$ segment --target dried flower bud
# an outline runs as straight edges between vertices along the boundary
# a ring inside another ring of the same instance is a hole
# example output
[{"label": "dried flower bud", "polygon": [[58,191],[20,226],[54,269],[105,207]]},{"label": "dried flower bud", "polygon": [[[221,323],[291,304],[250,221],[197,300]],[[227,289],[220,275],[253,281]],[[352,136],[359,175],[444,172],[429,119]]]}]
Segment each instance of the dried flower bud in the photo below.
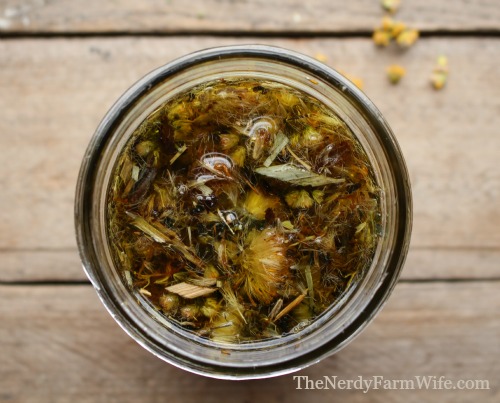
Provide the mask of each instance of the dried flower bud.
[{"label": "dried flower bud", "polygon": [[448,76],[448,61],[446,56],[439,56],[431,77],[431,83],[436,90],[442,89],[446,84]]},{"label": "dried flower bud", "polygon": [[391,33],[387,31],[380,29],[376,29],[373,34],[372,38],[374,43],[378,46],[380,46],[385,47],[389,45],[391,38]]},{"label": "dried flower bud", "polygon": [[238,146],[230,155],[230,156],[235,165],[239,166],[240,167],[244,166],[246,157],[246,151],[245,147],[241,146]]},{"label": "dried flower bud", "polygon": [[180,308],[180,313],[183,318],[189,320],[196,320],[200,313],[200,309],[197,305],[191,304],[187,305],[185,305]]},{"label": "dried flower bud", "polygon": [[302,134],[302,145],[306,147],[311,147],[317,145],[321,143],[323,139],[323,136],[318,131],[311,127],[307,127]]},{"label": "dried flower bud", "polygon": [[214,319],[212,323],[211,339],[218,342],[233,343],[237,342],[240,337],[240,333],[244,324],[242,319],[237,312],[223,312]]},{"label": "dried flower bud", "polygon": [[157,147],[153,141],[146,140],[141,142],[137,144],[135,148],[138,155],[143,158],[150,154],[151,152],[157,148]]},{"label": "dried flower bud", "polygon": [[309,320],[312,316],[312,312],[311,312],[309,304],[302,302],[301,304],[296,307],[292,310],[292,315],[297,322],[305,321]]},{"label": "dried flower bud", "polygon": [[276,99],[279,105],[283,106],[287,108],[291,108],[297,105],[301,102],[299,98],[294,94],[290,92],[282,91],[280,91],[276,93]]},{"label": "dried flower bud", "polygon": [[279,288],[285,281],[289,269],[286,257],[286,248],[284,239],[277,233],[275,229],[266,229],[260,232],[258,231],[252,231],[248,236],[245,243],[245,247],[242,253],[242,269],[238,283],[243,284],[243,288],[245,292],[250,298],[254,298],[263,303],[269,304],[276,296]]},{"label": "dried flower bud", "polygon": [[159,299],[159,303],[163,311],[167,313],[174,313],[178,310],[180,300],[178,295],[171,293],[166,293],[168,294],[163,294]]},{"label": "dried flower bud", "polygon": [[324,196],[324,192],[321,190],[320,190],[317,189],[312,192],[312,196],[314,200],[317,204],[321,204],[323,202]]},{"label": "dried flower bud", "polygon": [[387,71],[387,76],[389,80],[392,84],[397,84],[406,73],[406,71],[402,66],[394,64],[389,66],[386,71]]},{"label": "dried flower bud", "polygon": [[411,46],[417,41],[419,37],[419,33],[418,30],[414,29],[407,29],[402,32],[396,37],[396,42],[397,42],[399,46],[404,47],[406,48]]},{"label": "dried flower bud", "polygon": [[279,198],[272,196],[268,196],[252,191],[250,191],[244,203],[243,207],[251,214],[260,220],[264,219],[266,214],[266,210],[271,209],[277,208],[280,204]]},{"label": "dried flower bud", "polygon": [[222,150],[227,150],[231,149],[239,143],[240,138],[238,135],[234,134],[221,134],[220,137],[220,146]]},{"label": "dried flower bud", "polygon": [[395,21],[391,28],[391,34],[393,38],[394,38],[398,37],[401,33],[407,29],[407,27],[405,23],[399,21]]},{"label": "dried flower bud", "polygon": [[218,314],[220,310],[220,305],[217,300],[218,299],[212,298],[206,298],[204,303],[202,307],[201,308],[201,313],[206,317],[210,319],[211,319],[215,318]]},{"label": "dried flower bud", "polygon": [[397,11],[400,5],[400,0],[381,0],[381,5],[384,10],[389,12],[393,14]]},{"label": "dried flower bud", "polygon": [[215,279],[219,277],[219,273],[217,269],[212,265],[207,265],[206,269],[205,267],[204,277],[207,278],[213,278]]},{"label": "dried flower bud", "polygon": [[300,190],[296,190],[292,191],[285,196],[285,200],[288,205],[293,208],[310,208],[314,202],[307,191],[302,189]]},{"label": "dried flower bud", "polygon": [[372,39],[376,45],[385,47],[389,45],[392,40],[395,39],[399,46],[405,47],[409,47],[415,43],[419,36],[418,30],[409,28],[402,22],[393,20],[391,17],[386,16],[382,20],[380,27],[376,28],[373,33]]},{"label": "dried flower bud", "polygon": [[382,19],[381,27],[380,27],[383,31],[390,32],[392,29],[394,25],[394,21],[391,17],[385,16]]}]

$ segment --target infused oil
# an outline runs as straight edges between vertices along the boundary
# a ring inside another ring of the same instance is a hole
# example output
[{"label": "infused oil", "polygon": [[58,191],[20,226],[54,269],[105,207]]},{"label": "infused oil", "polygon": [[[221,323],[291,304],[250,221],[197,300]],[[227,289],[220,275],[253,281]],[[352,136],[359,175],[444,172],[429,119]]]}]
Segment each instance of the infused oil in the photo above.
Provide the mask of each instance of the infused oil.
[{"label": "infused oil", "polygon": [[367,155],[347,124],[330,109],[312,96],[279,82],[246,78],[228,78],[207,82],[180,93],[150,114],[131,135],[115,165],[108,193],[107,234],[114,261],[131,292],[148,301],[171,322],[200,336],[222,343],[243,343],[280,337],[299,332],[330,308],[349,290],[357,285],[370,265],[380,236],[380,191]]}]

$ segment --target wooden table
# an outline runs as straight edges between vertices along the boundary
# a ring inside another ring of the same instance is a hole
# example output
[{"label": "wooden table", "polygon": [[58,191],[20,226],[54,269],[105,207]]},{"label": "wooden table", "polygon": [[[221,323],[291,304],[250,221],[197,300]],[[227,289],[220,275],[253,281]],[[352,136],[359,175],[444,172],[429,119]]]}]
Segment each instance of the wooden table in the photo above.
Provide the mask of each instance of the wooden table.
[{"label": "wooden table", "polygon": [[[0,299],[0,402],[240,402],[349,401],[378,401],[500,402],[500,3],[496,0],[403,0],[398,18],[420,29],[423,37],[408,51],[375,48],[369,36],[384,14],[375,0],[276,0],[146,0],[84,1],[0,0]],[[338,354],[298,373],[314,380],[333,375],[345,380],[381,376],[388,380],[413,379],[418,376],[440,376],[453,380],[489,380],[489,390],[370,390],[296,390],[297,382],[290,376],[247,382],[217,381],[181,371],[155,358],[130,339],[107,314],[81,269],[73,229],[74,188],[82,155],[99,120],[126,88],[150,70],[188,52],[214,45],[260,43],[282,46],[313,56],[321,52],[331,66],[363,79],[365,91],[389,120],[406,157],[414,191],[414,228],[411,248],[401,281],[381,314],[356,340]],[[428,78],[439,54],[448,55],[451,71],[447,87],[438,93],[431,88]],[[384,70],[391,62],[405,65],[408,74],[397,87],[387,83]]]}]

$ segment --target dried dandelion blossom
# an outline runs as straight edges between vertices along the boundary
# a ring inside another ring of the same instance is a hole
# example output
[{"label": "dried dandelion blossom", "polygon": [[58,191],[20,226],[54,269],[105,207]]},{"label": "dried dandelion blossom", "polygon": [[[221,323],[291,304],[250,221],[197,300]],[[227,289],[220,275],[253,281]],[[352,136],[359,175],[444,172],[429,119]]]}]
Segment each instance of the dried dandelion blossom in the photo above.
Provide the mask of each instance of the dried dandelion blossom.
[{"label": "dried dandelion blossom", "polygon": [[231,312],[221,312],[213,321],[211,325],[210,332],[211,339],[218,342],[225,343],[235,343],[241,340],[241,334],[243,327],[244,323],[242,319],[238,314]]},{"label": "dried dandelion blossom", "polygon": [[240,167],[244,166],[246,158],[246,148],[242,146],[237,146],[234,150],[230,155],[230,156],[232,160],[235,164],[236,165]]},{"label": "dried dandelion blossom", "polygon": [[314,201],[306,190],[300,189],[302,190],[296,190],[292,191],[285,196],[285,200],[288,205],[293,208],[305,209],[309,208],[313,205]]},{"label": "dried dandelion blossom", "polygon": [[399,0],[381,0],[381,5],[384,10],[392,14],[396,13],[399,8],[401,1]]},{"label": "dried dandelion blossom", "polygon": [[406,73],[406,71],[403,67],[399,65],[393,64],[388,67],[386,71],[387,72],[387,76],[389,80],[392,84],[397,84]]},{"label": "dried dandelion blossom", "polygon": [[446,56],[441,56],[437,58],[437,62],[432,74],[431,79],[431,83],[434,89],[438,90],[442,89],[445,85],[447,81],[449,69],[448,68],[448,61]]},{"label": "dried dandelion blossom", "polygon": [[231,149],[238,144],[240,140],[240,136],[239,136],[235,134],[221,134],[220,137],[220,146],[222,150],[229,150]]},{"label": "dried dandelion blossom", "polygon": [[419,31],[415,29],[406,29],[401,32],[401,33],[397,35],[396,40],[397,44],[402,47],[407,48],[411,46],[418,40],[419,36]]},{"label": "dried dandelion blossom", "polygon": [[254,191],[248,192],[248,194],[243,206],[246,210],[256,218],[260,220],[264,219],[268,209],[272,210],[277,208],[280,204],[279,198],[272,196],[267,196],[263,194],[258,193]]},{"label": "dried dandelion blossom", "polygon": [[175,313],[178,309],[180,304],[180,300],[178,295],[171,293],[166,293],[161,296],[159,300],[159,303],[163,311],[167,313]]},{"label": "dried dandelion blossom", "polygon": [[375,30],[374,31],[372,37],[374,43],[378,46],[384,47],[388,46],[392,38],[392,36],[390,32],[379,28]]},{"label": "dried dandelion blossom", "polygon": [[256,230],[252,231],[247,237],[241,259],[241,270],[238,282],[242,287],[247,296],[251,299],[255,299],[262,303],[269,304],[276,296],[281,285],[283,285],[289,272],[289,268],[286,256],[286,247],[284,238],[277,233],[276,229],[272,228],[267,228],[260,232]]},{"label": "dried dandelion blossom", "polygon": [[416,29],[407,27],[402,21],[396,21],[387,16],[382,19],[380,26],[375,29],[372,36],[372,40],[377,46],[386,47],[394,40],[400,47],[407,48],[412,46],[419,38],[419,31]]}]

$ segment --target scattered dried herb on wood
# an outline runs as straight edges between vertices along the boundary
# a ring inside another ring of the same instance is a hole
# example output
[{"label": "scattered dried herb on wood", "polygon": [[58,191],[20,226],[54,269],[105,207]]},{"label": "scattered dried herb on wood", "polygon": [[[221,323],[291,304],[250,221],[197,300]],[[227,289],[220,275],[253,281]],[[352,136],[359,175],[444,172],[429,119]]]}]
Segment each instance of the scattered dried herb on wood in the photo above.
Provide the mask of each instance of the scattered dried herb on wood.
[{"label": "scattered dried herb on wood", "polygon": [[441,90],[446,84],[448,77],[449,70],[448,65],[448,60],[446,56],[439,56],[437,59],[436,65],[431,76],[431,83],[435,90]]}]

